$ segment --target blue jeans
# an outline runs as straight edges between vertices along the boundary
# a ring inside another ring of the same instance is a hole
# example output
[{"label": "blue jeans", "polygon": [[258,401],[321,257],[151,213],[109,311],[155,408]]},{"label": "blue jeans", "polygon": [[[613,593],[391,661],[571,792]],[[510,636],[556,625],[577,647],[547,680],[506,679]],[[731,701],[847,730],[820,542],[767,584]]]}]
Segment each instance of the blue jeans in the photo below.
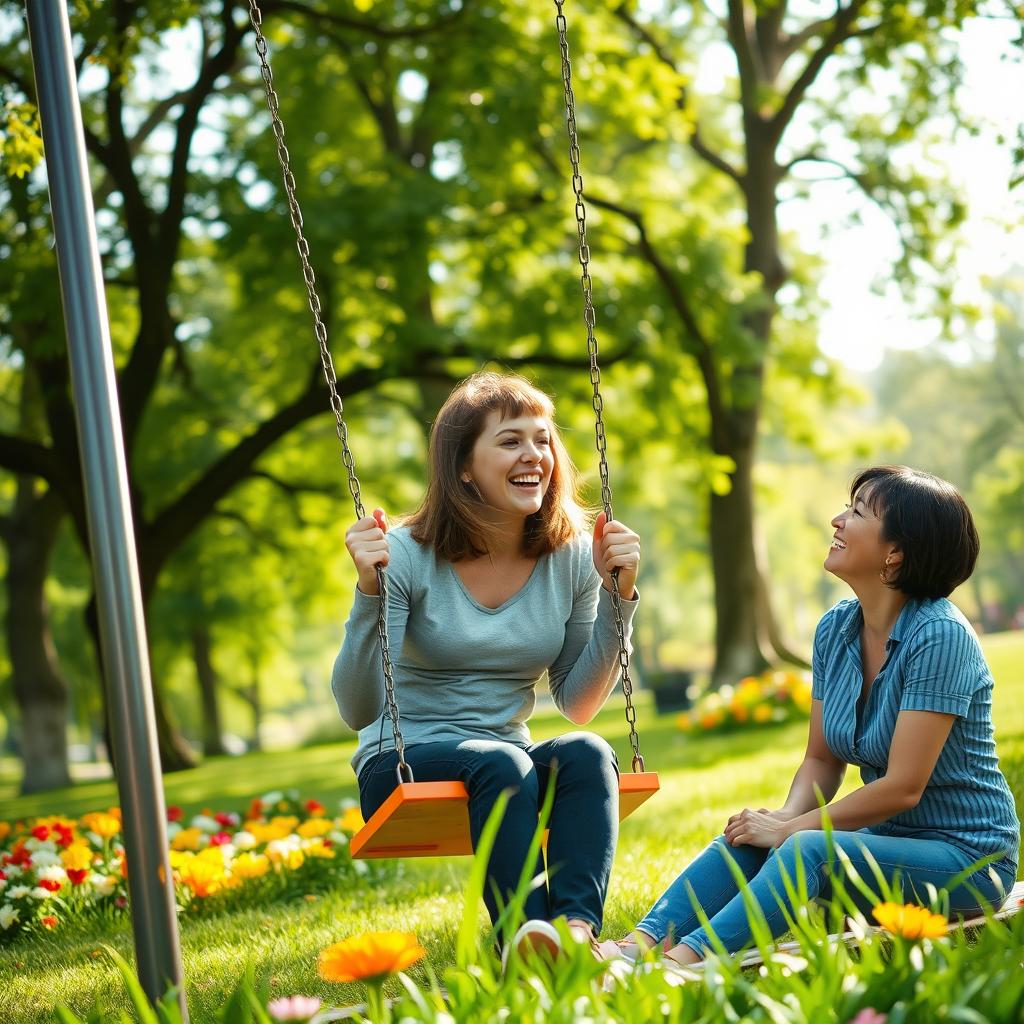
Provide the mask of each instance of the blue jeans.
[{"label": "blue jeans", "polygon": [[[773,938],[788,930],[783,907],[793,916],[794,910],[787,897],[783,876],[796,886],[798,855],[804,866],[808,899],[830,899],[829,852],[824,831],[802,831],[787,839],[776,851],[749,846],[731,847],[722,835],[711,842],[669,887],[636,927],[657,941],[683,942],[703,958],[713,949],[707,930],[701,926],[688,892],[688,884],[709,920],[710,928],[730,953],[743,949],[752,939],[746,907],[724,853],[731,856],[748,882],[749,893],[763,911]],[[865,829],[855,832],[833,832],[833,844],[844,852],[869,889],[877,890],[876,877],[867,855],[874,859],[888,882],[899,872],[899,883],[905,900],[916,898],[927,903],[927,885],[941,888],[976,859],[952,844],[935,839],[882,836]],[[967,881],[950,892],[950,914],[967,916],[980,911],[978,899],[969,887],[975,888],[986,902],[998,906],[1015,882],[1015,870],[1005,861],[977,870]],[[848,880],[844,888],[861,910],[870,911],[872,903]],[[841,862],[833,853],[833,872],[842,873]],[[1003,887],[990,876],[990,868],[996,873]]]},{"label": "blue jeans", "polygon": [[[601,738],[588,732],[575,732],[525,747],[501,741],[469,740],[417,744],[406,747],[406,758],[417,781],[463,781],[469,794],[470,830],[474,848],[498,795],[506,788],[513,788],[489,861],[484,898],[492,923],[515,889],[537,824],[552,768],[557,764],[554,799],[549,824],[546,881],[527,895],[524,908],[527,918],[550,920],[560,916],[586,921],[599,935],[618,831],[618,765],[613,749]],[[392,749],[367,762],[358,776],[363,817],[368,820],[395,787],[397,755]],[[544,863],[540,855],[530,877],[544,876]]]}]

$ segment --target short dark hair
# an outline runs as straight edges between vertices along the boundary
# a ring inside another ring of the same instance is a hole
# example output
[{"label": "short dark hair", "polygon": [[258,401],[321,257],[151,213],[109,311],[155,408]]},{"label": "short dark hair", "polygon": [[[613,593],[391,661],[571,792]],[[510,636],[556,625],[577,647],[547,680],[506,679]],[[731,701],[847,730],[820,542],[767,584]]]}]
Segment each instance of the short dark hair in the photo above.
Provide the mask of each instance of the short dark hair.
[{"label": "short dark hair", "polygon": [[904,466],[877,466],[860,471],[851,485],[851,503],[859,496],[880,519],[883,539],[898,545],[904,555],[901,563],[888,581],[889,586],[916,598],[944,598],[972,575],[979,554],[980,542],[971,512],[964,499],[952,484],[934,475]]}]

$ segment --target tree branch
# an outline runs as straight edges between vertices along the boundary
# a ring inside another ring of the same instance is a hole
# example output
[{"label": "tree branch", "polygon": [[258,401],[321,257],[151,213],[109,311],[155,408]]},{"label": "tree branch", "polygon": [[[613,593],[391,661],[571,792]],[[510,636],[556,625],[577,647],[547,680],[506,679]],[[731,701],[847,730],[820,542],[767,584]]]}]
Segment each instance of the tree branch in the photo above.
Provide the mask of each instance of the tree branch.
[{"label": "tree branch", "polygon": [[319,10],[293,0],[270,0],[264,6],[264,14],[280,11],[288,11],[300,14],[319,24],[387,40],[416,39],[444,30],[452,23],[459,19],[470,5],[468,1],[462,3],[450,14],[444,16],[426,25],[395,28],[371,21],[353,18],[342,14]]},{"label": "tree branch", "polygon": [[850,37],[853,24],[863,8],[865,0],[851,0],[846,7],[838,6],[832,22],[832,28],[795,80],[778,111],[773,116],[770,123],[770,135],[773,142],[777,144],[809,89],[814,82],[828,58]]},{"label": "tree branch", "polygon": [[687,297],[675,277],[650,240],[641,214],[613,202],[590,196],[590,202],[599,207],[615,213],[630,221],[638,231],[640,251],[654,270],[692,342],[690,352],[695,358],[703,378],[707,394],[712,430],[716,429],[716,425],[726,421],[719,379],[710,343],[701,330]]},{"label": "tree branch", "polygon": [[726,24],[729,41],[736,57],[739,74],[742,108],[751,115],[757,114],[758,106],[757,96],[759,80],[758,69],[749,34],[744,0],[729,0]]},{"label": "tree branch", "polygon": [[[721,155],[713,150],[703,139],[698,125],[694,121],[689,143],[694,152],[714,168],[725,174],[742,187],[744,182],[744,175]],[[630,27],[633,32],[650,47],[661,63],[670,68],[678,75],[680,72],[671,56],[660,42],[656,40],[647,28],[639,23],[626,8],[625,4],[621,4],[613,10],[615,15]],[[688,92],[685,86],[681,86],[676,101],[677,110],[687,111],[689,104]]]}]

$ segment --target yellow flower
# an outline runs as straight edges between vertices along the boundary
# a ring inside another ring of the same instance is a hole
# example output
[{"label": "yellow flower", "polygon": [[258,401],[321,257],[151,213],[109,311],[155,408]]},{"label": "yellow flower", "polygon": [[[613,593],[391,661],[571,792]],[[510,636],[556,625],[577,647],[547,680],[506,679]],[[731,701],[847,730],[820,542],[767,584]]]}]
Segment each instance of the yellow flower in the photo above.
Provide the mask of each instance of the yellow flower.
[{"label": "yellow flower", "polygon": [[303,838],[311,839],[325,835],[333,829],[333,824],[330,820],[323,818],[312,818],[300,824],[296,830],[297,834]]},{"label": "yellow flower", "polygon": [[92,812],[83,816],[81,820],[82,825],[86,830],[94,833],[104,839],[110,838],[120,833],[121,829],[120,820],[112,814],[101,812]]},{"label": "yellow flower", "polygon": [[339,820],[339,826],[344,832],[354,833],[359,831],[364,825],[364,821],[358,808],[354,807],[349,807]]},{"label": "yellow flower", "polygon": [[329,846],[325,845],[324,841],[319,838],[314,838],[304,845],[302,849],[306,857],[320,859],[334,859],[336,856],[335,850]]},{"label": "yellow flower", "polygon": [[200,842],[204,834],[200,828],[186,828],[178,832],[174,837],[170,845],[172,850],[196,850],[200,847]]},{"label": "yellow flower", "polygon": [[0,820],[0,842],[6,839],[14,827],[9,822]]},{"label": "yellow flower", "polygon": [[426,952],[418,943],[415,935],[408,933],[385,932],[359,935],[333,945],[321,951],[318,961],[318,971],[321,978],[327,981],[343,983],[362,980],[369,981],[379,980],[385,976],[405,969],[425,956]]},{"label": "yellow flower", "polygon": [[746,703],[750,703],[756,700],[760,697],[762,688],[759,680],[755,677],[746,677],[739,682],[736,694],[736,698]]},{"label": "yellow flower", "polygon": [[265,854],[241,853],[231,864],[232,875],[240,879],[248,879],[261,877],[270,871],[270,860]]},{"label": "yellow flower", "polygon": [[80,842],[76,842],[60,852],[61,863],[65,869],[82,870],[90,867],[93,859],[93,852],[88,846]]},{"label": "yellow flower", "polygon": [[267,824],[256,822],[252,822],[250,826],[249,830],[256,839],[258,844],[262,844],[277,840],[286,838],[290,833],[290,829],[281,825]]},{"label": "yellow flower", "polygon": [[773,713],[771,707],[766,704],[760,704],[753,709],[753,717],[755,722],[762,723],[770,721]]},{"label": "yellow flower", "polygon": [[285,830],[284,835],[289,834],[295,830],[299,823],[299,818],[295,816],[276,816],[269,821],[269,826]]},{"label": "yellow flower", "polygon": [[900,905],[889,901],[873,907],[873,914],[883,928],[908,939],[929,938],[939,937],[946,934],[948,923],[943,915],[935,914],[924,908],[914,904]]},{"label": "yellow flower", "polygon": [[226,873],[222,865],[218,865],[198,857],[192,857],[178,868],[178,880],[192,891],[193,895],[201,898],[205,898],[218,892],[223,887],[226,880]]},{"label": "yellow flower", "polygon": [[806,712],[810,710],[813,702],[811,685],[805,681],[801,680],[794,685],[792,693],[794,703],[802,710]]},{"label": "yellow flower", "polygon": [[681,731],[688,732],[692,729],[693,723],[688,713],[684,712],[677,717],[676,722],[677,726]]}]

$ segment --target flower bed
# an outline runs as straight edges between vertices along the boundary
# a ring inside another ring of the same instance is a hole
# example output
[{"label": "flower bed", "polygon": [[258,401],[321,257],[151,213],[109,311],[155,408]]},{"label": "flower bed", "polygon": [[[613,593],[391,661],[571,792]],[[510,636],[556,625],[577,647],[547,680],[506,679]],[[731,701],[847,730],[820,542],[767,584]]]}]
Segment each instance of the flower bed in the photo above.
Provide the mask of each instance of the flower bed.
[{"label": "flower bed", "polygon": [[[291,793],[271,793],[253,801],[244,813],[203,811],[186,822],[181,808],[168,807],[167,834],[179,913],[194,915],[307,896],[340,885],[342,881],[370,872],[368,864],[351,859],[348,848],[349,838],[363,823],[352,801],[343,802],[340,815],[330,816],[323,805]],[[27,933],[57,929],[71,920],[98,913],[123,914],[128,908],[127,873],[119,808],[89,813],[76,820],[56,815],[18,823],[0,822],[0,944]]]},{"label": "flower bed", "polygon": [[779,723],[808,716],[811,708],[811,677],[809,672],[790,670],[768,670],[758,676],[746,677],[734,686],[727,685],[700,698],[694,707],[678,716],[677,725],[683,732],[715,733]]}]

